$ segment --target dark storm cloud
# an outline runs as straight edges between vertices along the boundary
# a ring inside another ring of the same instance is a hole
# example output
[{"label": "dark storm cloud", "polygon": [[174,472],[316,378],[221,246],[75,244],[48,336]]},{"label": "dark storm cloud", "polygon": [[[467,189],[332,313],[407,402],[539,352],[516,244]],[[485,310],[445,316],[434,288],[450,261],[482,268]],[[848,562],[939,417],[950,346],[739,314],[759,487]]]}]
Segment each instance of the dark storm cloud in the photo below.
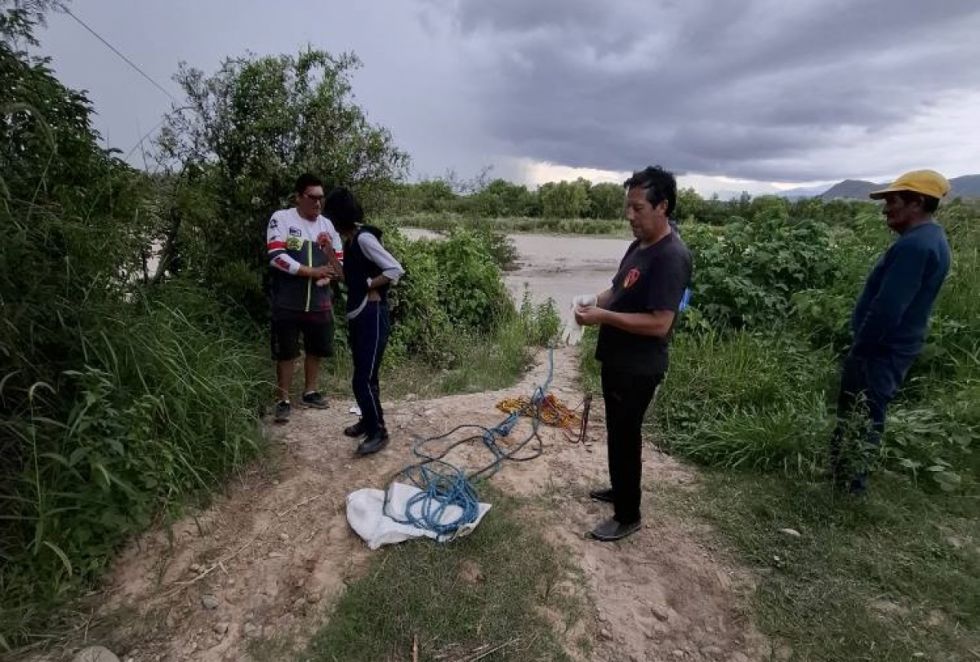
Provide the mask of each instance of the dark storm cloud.
[{"label": "dark storm cloud", "polygon": [[472,74],[479,84],[482,120],[493,138],[511,146],[516,155],[574,166],[626,170],[650,161],[664,162],[677,170],[767,180],[817,179],[827,176],[859,175],[869,164],[820,162],[812,153],[890,135],[942,94],[976,89],[980,83],[980,4],[974,0],[920,1],[822,1],[678,2],[566,0],[477,2],[430,0],[450,16],[453,27],[470,46]]}]

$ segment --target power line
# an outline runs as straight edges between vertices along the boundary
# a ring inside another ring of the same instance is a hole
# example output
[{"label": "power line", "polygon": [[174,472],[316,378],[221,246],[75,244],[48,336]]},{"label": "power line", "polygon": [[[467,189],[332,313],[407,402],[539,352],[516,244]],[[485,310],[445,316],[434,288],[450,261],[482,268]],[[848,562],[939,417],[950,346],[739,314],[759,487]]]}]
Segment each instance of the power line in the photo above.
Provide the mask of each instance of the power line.
[{"label": "power line", "polygon": [[75,15],[66,7],[62,7],[63,11],[77,22],[135,70],[158,89],[169,97],[175,104],[178,100],[166,89],[158,83],[138,66],[83,21]]}]

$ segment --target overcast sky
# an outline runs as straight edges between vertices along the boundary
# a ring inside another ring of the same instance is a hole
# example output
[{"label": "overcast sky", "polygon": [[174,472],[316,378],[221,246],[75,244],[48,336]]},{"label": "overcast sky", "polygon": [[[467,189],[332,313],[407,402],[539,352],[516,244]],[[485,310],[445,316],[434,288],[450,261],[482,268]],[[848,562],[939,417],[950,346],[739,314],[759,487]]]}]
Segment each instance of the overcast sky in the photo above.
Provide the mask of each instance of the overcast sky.
[{"label": "overcast sky", "polygon": [[[181,60],[210,74],[227,55],[296,53],[307,45],[333,52],[354,51],[364,63],[353,79],[356,97],[372,121],[390,128],[398,145],[412,156],[412,178],[443,175],[450,169],[465,179],[492,165],[491,175],[531,184],[581,175],[593,180],[621,181],[623,173],[655,162],[686,175],[681,181],[704,192],[749,190],[755,192],[847,178],[885,180],[907,169],[932,167],[951,177],[980,171],[980,0],[372,0],[368,1],[260,0],[73,0],[68,7],[180,100],[180,91],[171,78]],[[70,86],[87,90],[98,114],[94,122],[109,144],[128,153],[158,123],[173,101],[132,69],[70,17],[53,13],[40,36],[42,53],[51,56],[58,75]]]}]

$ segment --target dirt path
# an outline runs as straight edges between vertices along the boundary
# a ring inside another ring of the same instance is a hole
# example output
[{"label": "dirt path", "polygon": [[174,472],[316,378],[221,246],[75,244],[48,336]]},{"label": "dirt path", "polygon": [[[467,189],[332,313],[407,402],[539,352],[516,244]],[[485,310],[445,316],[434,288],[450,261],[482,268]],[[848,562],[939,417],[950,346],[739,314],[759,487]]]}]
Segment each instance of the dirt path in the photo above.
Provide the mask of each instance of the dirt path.
[{"label": "dirt path", "polygon": [[[340,434],[350,401],[335,401],[327,411],[297,411],[289,425],[272,429],[272,437],[282,445],[272,461],[260,463],[230,486],[208,511],[181,521],[169,531],[150,532],[131,545],[116,561],[100,600],[98,638],[125,661],[210,661],[247,660],[250,642],[277,637],[302,643],[316,630],[323,612],[366,567],[371,554],[345,523],[345,494],[361,487],[382,487],[389,475],[409,461],[411,434],[434,436],[464,421],[493,425],[502,419],[493,406],[501,397],[526,394],[546,379],[547,353],[540,353],[536,367],[517,386],[498,392],[392,402],[386,413],[393,441],[385,453],[355,460],[353,442]],[[571,558],[580,564],[596,611],[582,629],[595,639],[591,660],[760,660],[764,642],[743,613],[741,593],[751,590],[749,578],[717,558],[701,543],[696,526],[662,515],[649,497],[644,502],[644,529],[616,545],[596,543],[581,536],[610,508],[588,500],[588,489],[607,480],[601,400],[596,400],[589,435],[597,444],[571,445],[556,430],[544,429],[545,454],[533,462],[509,465],[492,479],[499,488],[528,498],[528,508],[546,516],[545,537],[571,550]],[[696,475],[664,455],[645,448],[644,479],[694,486]],[[577,357],[573,348],[556,351],[553,391],[568,404],[578,404]]]}]

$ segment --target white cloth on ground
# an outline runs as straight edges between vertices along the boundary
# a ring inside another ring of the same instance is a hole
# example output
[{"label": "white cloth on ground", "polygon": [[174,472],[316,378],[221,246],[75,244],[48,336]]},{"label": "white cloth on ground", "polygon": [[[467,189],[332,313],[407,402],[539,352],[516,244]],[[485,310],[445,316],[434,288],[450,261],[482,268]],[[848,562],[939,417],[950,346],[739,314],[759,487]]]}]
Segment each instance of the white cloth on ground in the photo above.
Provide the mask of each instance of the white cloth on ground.
[{"label": "white cloth on ground", "polygon": [[[383,512],[385,495],[383,489],[363,488],[350,493],[347,497],[346,515],[351,528],[365,541],[371,550],[375,550],[384,545],[397,543],[410,539],[424,536],[443,542],[467,535],[478,525],[492,505],[485,503],[479,503],[477,519],[473,522],[462,526],[453,534],[438,535],[434,532],[411,525],[397,522]],[[412,485],[392,482],[388,511],[403,519],[408,502],[420,489]],[[451,522],[459,517],[462,511],[458,506],[447,506],[439,522]]]}]

